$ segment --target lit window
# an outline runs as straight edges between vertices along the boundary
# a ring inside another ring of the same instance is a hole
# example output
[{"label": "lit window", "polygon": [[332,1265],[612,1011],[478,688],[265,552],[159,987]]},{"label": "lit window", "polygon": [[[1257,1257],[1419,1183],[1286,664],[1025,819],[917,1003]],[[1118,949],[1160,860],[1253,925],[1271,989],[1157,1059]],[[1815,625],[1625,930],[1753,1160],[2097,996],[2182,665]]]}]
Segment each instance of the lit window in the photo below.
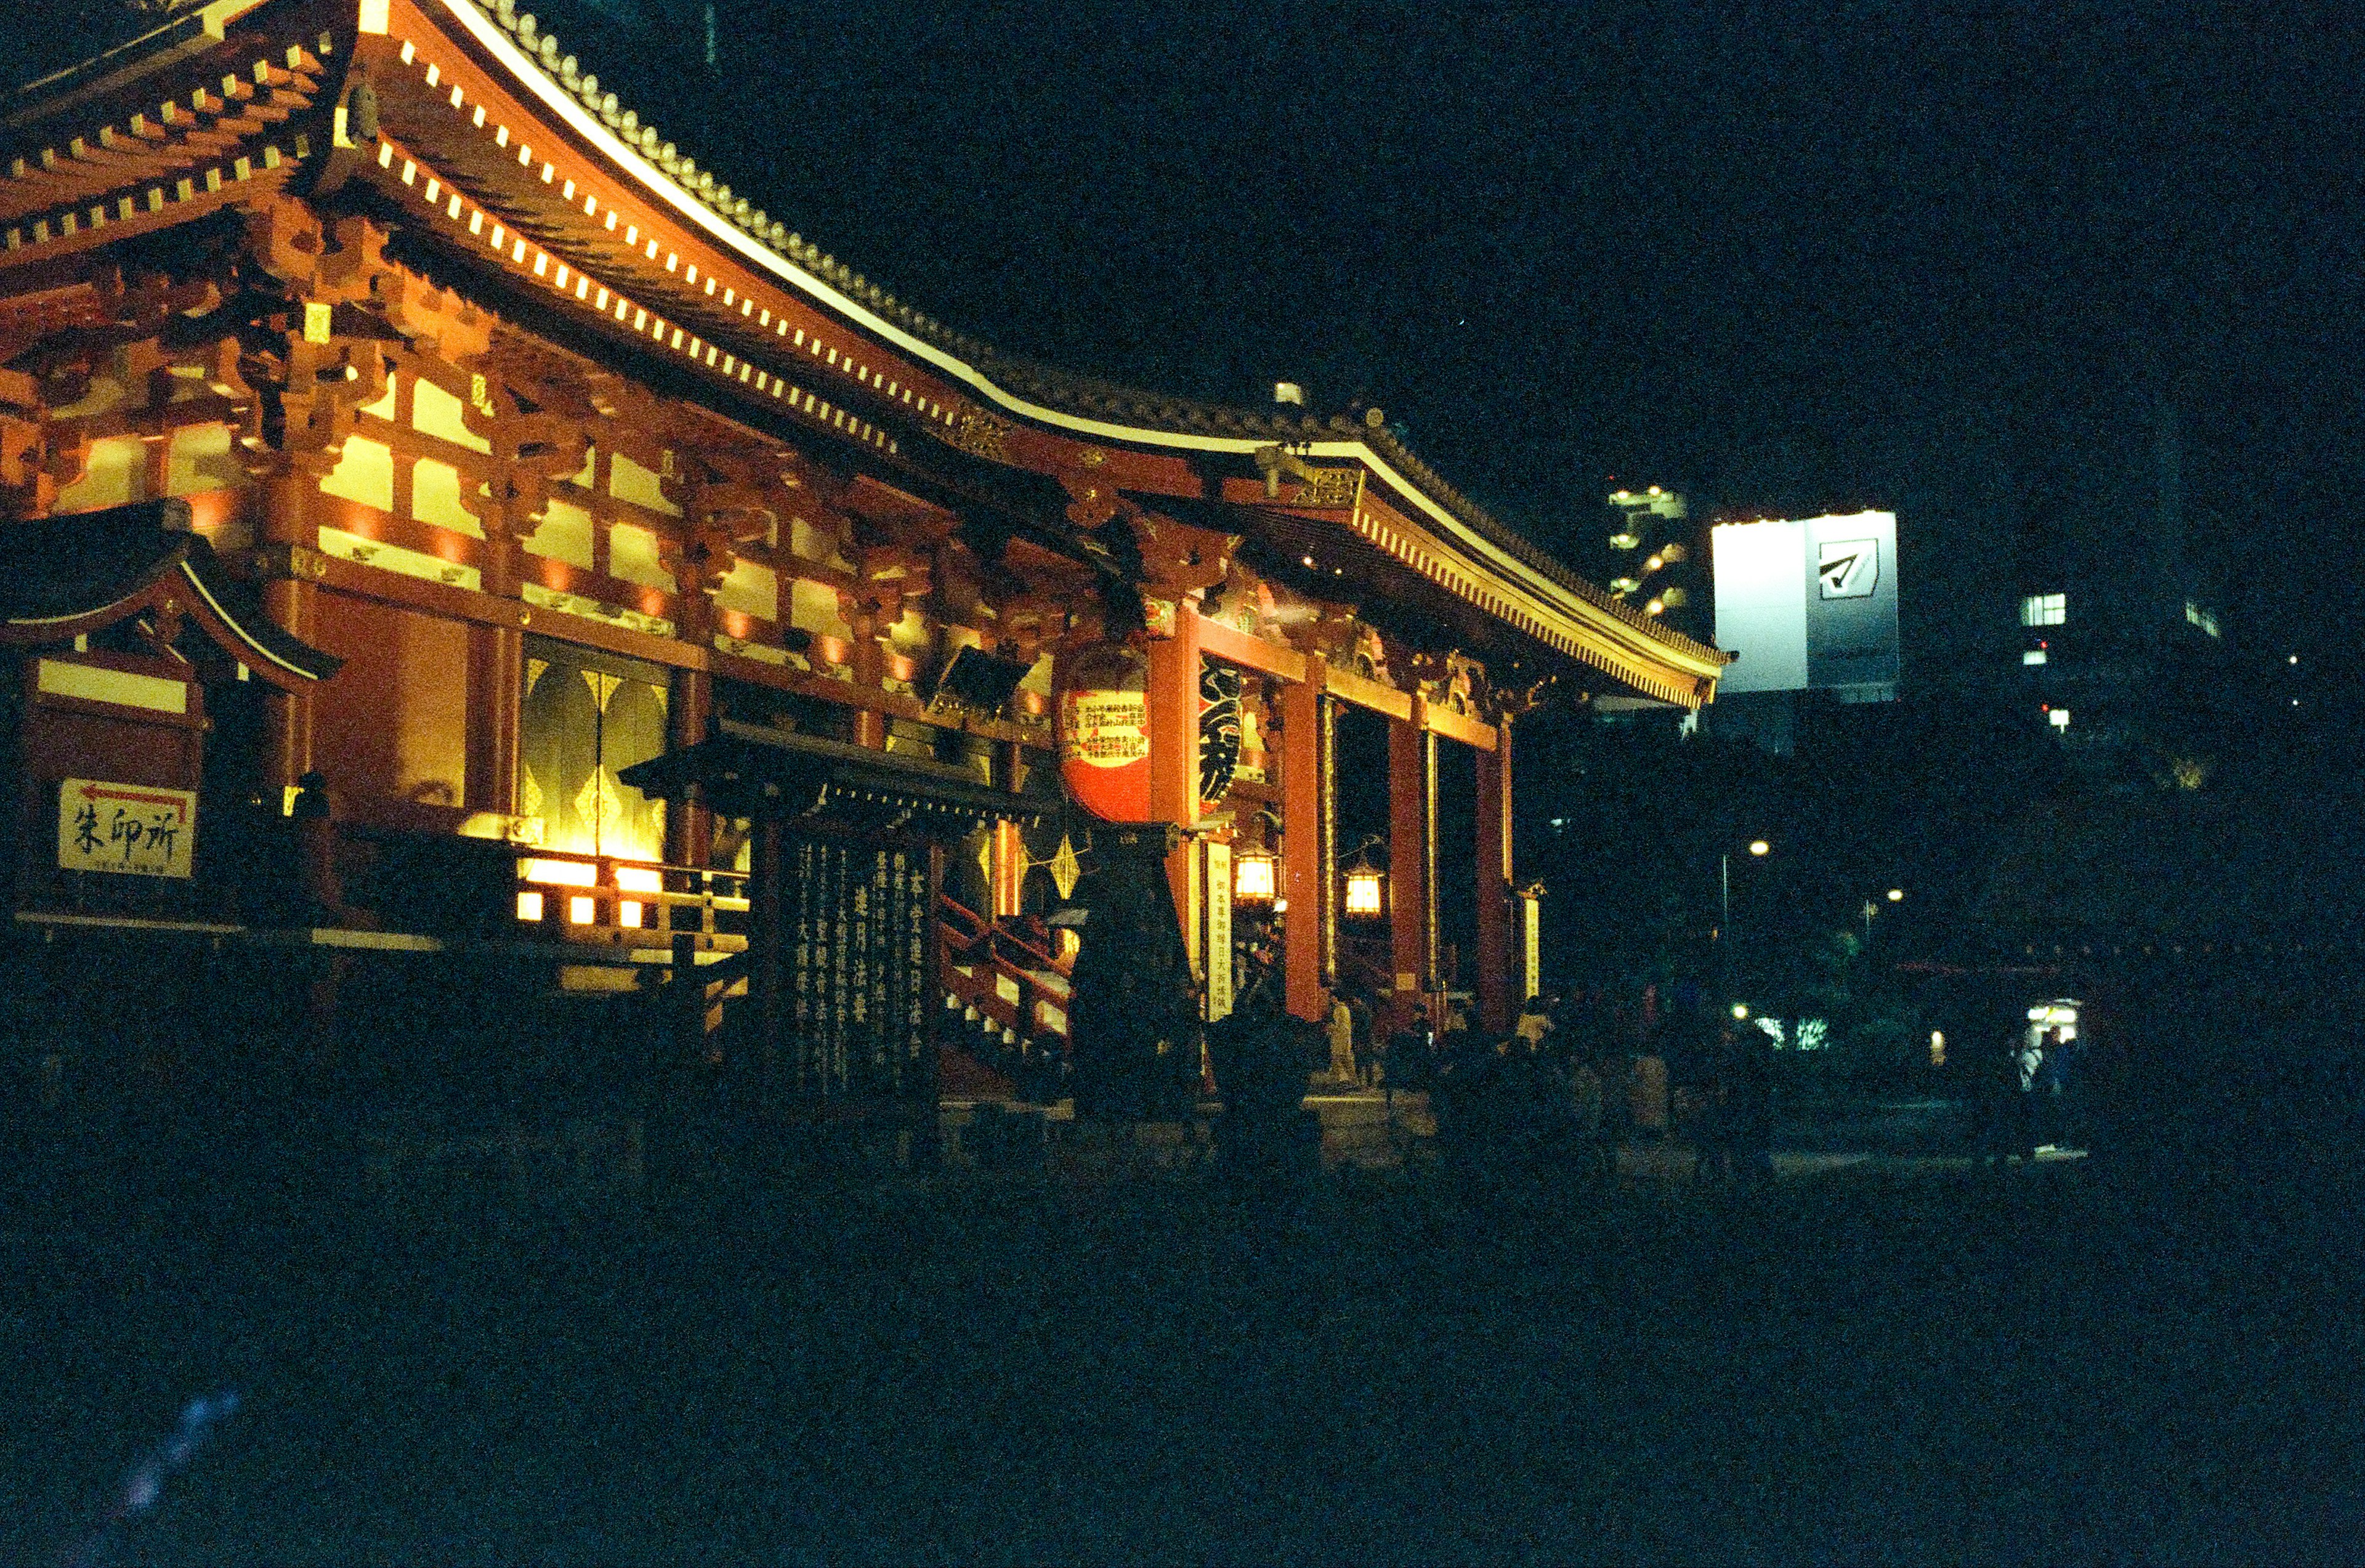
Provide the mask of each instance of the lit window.
[{"label": "lit window", "polygon": [[529,882],[587,887],[594,885],[597,879],[597,866],[587,862],[536,858],[531,858],[521,863],[521,879]]},{"label": "lit window", "polygon": [[643,905],[639,901],[624,900],[619,902],[618,924],[626,928],[638,928],[642,925]]},{"label": "lit window", "polygon": [[517,917],[521,923],[539,923],[544,916],[544,895],[537,890],[521,890],[517,896]]},{"label": "lit window", "polygon": [[2070,711],[2065,708],[2054,708],[2047,712],[2047,720],[2051,726],[2057,730],[2066,730],[2070,724]]},{"label": "lit window", "polygon": [[630,892],[655,893],[662,891],[662,873],[657,868],[619,866],[615,871],[617,886],[620,890]]},{"label": "lit window", "polygon": [[570,924],[577,925],[588,925],[594,923],[596,916],[596,900],[589,896],[578,895],[568,898],[568,919]]},{"label": "lit window", "polygon": [[2066,593],[2053,593],[2026,596],[2021,600],[2020,623],[2023,626],[2047,626],[2064,624],[2066,620]]},{"label": "lit window", "polygon": [[2048,652],[2043,649],[2030,649],[2023,651],[2023,666],[2043,666],[2048,662]]}]

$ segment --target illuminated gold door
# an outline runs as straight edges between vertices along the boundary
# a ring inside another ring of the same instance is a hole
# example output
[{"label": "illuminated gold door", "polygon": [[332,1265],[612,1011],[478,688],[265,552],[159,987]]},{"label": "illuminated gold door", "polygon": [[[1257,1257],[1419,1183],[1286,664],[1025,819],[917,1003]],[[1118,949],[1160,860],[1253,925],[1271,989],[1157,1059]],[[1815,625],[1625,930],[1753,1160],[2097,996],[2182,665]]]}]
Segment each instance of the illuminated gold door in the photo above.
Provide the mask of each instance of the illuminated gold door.
[{"label": "illuminated gold door", "polygon": [[667,691],[660,679],[637,678],[577,662],[563,650],[546,647],[527,659],[525,700],[522,705],[518,812],[544,822],[544,846],[556,851],[654,861],[663,859],[665,803],[648,799],[618,778],[619,770],[660,755],[667,747]]}]

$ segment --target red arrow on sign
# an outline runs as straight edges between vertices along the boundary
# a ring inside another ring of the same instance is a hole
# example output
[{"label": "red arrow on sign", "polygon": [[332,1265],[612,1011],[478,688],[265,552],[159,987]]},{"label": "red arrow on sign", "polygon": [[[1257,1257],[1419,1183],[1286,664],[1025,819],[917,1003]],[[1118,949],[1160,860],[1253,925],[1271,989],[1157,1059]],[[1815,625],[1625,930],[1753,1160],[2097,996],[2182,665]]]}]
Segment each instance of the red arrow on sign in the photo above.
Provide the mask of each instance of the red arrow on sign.
[{"label": "red arrow on sign", "polygon": [[107,799],[173,807],[182,821],[186,822],[187,802],[177,796],[164,796],[129,790],[106,790],[86,782],[79,791],[85,800]]}]

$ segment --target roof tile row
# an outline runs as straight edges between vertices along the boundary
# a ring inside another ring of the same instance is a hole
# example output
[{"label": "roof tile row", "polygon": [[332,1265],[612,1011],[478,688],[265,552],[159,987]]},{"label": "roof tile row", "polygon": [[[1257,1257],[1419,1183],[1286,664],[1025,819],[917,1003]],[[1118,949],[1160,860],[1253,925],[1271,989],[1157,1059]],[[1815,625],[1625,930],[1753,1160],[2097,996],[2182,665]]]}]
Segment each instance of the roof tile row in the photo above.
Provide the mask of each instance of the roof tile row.
[{"label": "roof tile row", "polygon": [[1156,394],[1093,380],[997,352],[988,343],[950,329],[913,308],[736,194],[618,100],[514,0],[495,0],[493,17],[565,89],[689,193],[751,236],[922,340],[970,361],[1009,390],[1067,411],[1193,432],[1286,442],[1360,438],[1479,535],[1593,606],[1648,633],[1698,654],[1713,652],[1589,583],[1454,487],[1381,423],[1360,426],[1343,414],[1322,416],[1255,410]]}]

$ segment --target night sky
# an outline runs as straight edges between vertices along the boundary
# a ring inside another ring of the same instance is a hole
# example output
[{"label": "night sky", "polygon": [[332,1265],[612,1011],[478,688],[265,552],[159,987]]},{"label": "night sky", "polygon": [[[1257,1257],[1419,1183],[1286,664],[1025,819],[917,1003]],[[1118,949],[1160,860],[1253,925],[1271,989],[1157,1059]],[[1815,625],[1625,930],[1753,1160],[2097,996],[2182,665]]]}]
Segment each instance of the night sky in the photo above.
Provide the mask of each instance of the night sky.
[{"label": "night sky", "polygon": [[[1844,446],[1866,432],[1940,431],[1969,417],[2043,436],[2055,417],[2168,400],[2182,409],[2194,530],[2254,540],[2269,561],[2348,564],[2357,529],[2360,256],[2359,30],[2338,6],[2304,16],[2250,6],[1784,6],[1686,4],[1311,6],[1248,0],[1216,10],[1125,2],[766,7],[724,3],[719,94],[656,49],[614,61],[583,24],[584,57],[722,175],[762,194],[792,226],[936,314],[1013,352],[1160,390],[1261,403],[1279,377],[1306,381],[1318,408],[1376,401],[1445,474],[1548,543],[1592,515],[1607,479],[1714,485],[1768,441]],[[2281,570],[2234,584],[2235,609],[2287,617]],[[2314,612],[2340,621],[2354,606],[2319,595]]]},{"label": "night sky", "polygon": [[[2236,631],[2293,617],[2288,584],[2303,572],[2311,642],[2341,645],[2358,620],[2360,310],[2359,30],[2347,7],[2236,5],[1722,5],[1677,0],[1587,5],[1005,3],[719,5],[719,70],[705,70],[700,0],[555,0],[537,8],[566,46],[684,150],[807,236],[936,317],[1013,353],[1153,389],[1257,405],[1278,378],[1305,382],[1318,409],[1376,402],[1442,473],[1541,542],[1580,556],[1607,482],[1669,482],[1744,503],[1753,454],[1781,442],[1825,452],[1936,435],[1970,420],[2016,432],[2029,473],[2074,471],[2084,455],[2046,450],[2059,418],[2172,402],[2181,409],[2191,526],[2234,543]],[[32,63],[82,53],[90,8],[50,2],[16,14]]]}]

